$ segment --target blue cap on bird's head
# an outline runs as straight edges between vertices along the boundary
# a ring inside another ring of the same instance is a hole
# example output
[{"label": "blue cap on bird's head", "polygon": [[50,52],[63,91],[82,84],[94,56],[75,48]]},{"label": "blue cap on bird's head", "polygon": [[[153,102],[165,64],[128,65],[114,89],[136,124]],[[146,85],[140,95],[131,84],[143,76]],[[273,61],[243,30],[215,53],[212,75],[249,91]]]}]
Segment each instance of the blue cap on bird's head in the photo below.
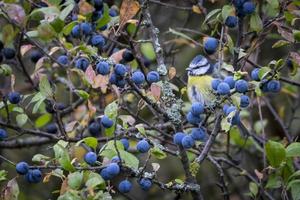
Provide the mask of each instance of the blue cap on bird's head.
[{"label": "blue cap on bird's head", "polygon": [[200,55],[197,55],[191,62],[186,70],[188,73],[188,75],[197,76],[208,74],[212,72],[212,67],[208,60],[204,56]]}]

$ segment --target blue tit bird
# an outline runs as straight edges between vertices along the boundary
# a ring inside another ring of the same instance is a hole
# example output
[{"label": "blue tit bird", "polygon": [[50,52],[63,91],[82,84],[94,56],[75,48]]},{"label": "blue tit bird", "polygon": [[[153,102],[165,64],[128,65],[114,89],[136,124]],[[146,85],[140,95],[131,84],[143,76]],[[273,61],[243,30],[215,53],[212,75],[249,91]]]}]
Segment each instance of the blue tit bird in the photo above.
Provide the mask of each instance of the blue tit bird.
[{"label": "blue tit bird", "polygon": [[191,62],[189,66],[186,70],[188,72],[188,76],[187,91],[189,99],[192,103],[195,102],[199,102],[203,104],[208,106],[211,105],[215,97],[212,90],[211,83],[213,79],[214,70],[214,66],[209,63],[208,59],[201,55],[197,55]]}]

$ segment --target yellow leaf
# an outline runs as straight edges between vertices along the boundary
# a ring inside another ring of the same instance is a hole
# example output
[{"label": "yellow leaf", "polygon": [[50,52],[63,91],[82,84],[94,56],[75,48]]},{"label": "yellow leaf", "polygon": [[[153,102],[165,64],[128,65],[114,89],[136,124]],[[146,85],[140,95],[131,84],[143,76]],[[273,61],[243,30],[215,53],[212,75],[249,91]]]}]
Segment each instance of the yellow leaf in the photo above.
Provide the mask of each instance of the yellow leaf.
[{"label": "yellow leaf", "polygon": [[195,5],[193,5],[192,8],[193,12],[199,14],[201,14],[202,13],[200,9],[199,10],[199,6]]},{"label": "yellow leaf", "polygon": [[176,68],[175,67],[171,67],[170,66],[168,75],[170,80],[173,79],[176,75]]}]

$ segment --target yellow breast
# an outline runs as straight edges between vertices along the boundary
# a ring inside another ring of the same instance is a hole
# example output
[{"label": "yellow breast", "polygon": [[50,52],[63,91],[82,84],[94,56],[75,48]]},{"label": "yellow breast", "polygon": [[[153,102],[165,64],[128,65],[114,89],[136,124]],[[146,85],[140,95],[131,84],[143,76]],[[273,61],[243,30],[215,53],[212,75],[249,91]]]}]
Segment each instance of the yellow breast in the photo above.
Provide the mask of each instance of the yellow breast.
[{"label": "yellow breast", "polygon": [[188,94],[190,101],[193,102],[197,101],[207,105],[208,104],[211,102],[214,97],[212,93],[211,82],[214,79],[209,75],[204,75],[202,76],[189,76],[188,78],[188,82],[187,86]]}]

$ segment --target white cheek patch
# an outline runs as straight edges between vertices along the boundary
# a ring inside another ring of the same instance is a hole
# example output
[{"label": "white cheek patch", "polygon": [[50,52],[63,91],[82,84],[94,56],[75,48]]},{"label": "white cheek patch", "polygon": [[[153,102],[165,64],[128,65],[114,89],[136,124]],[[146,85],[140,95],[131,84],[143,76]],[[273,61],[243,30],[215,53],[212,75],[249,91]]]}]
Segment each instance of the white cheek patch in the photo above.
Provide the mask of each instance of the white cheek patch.
[{"label": "white cheek patch", "polygon": [[193,59],[189,66],[190,69],[193,69],[199,67],[204,66],[208,64],[208,60],[205,58],[201,58],[203,59]]}]

